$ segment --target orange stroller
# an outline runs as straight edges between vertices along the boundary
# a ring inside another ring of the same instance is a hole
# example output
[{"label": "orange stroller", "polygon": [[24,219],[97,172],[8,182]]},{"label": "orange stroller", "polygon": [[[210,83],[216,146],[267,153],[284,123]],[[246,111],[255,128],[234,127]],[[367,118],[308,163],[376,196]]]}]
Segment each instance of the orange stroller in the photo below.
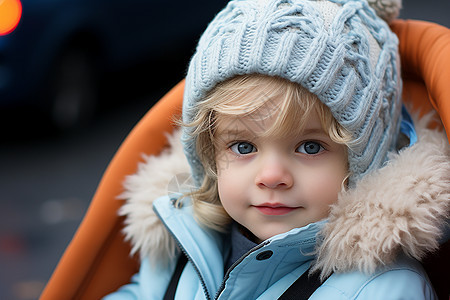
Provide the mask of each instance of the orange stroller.
[{"label": "orange stroller", "polygon": [[[123,190],[122,183],[127,175],[136,173],[138,162],[142,161],[142,154],[158,154],[167,143],[165,133],[173,130],[172,115],[180,115],[184,84],[183,80],[177,85],[150,110],[132,131],[123,143],[106,170],[86,215],[74,237],[64,254],[41,296],[41,300],[66,299],[98,299],[129,282],[131,275],[138,271],[139,262],[137,257],[130,257],[130,244],[124,242],[122,232],[124,218],[118,216],[117,212],[123,202],[116,199]],[[436,110],[450,138],[450,29],[432,23],[409,20],[397,20],[390,24],[399,37],[404,81],[403,99],[410,105],[420,109],[424,113],[432,109]],[[438,252],[430,256],[424,263],[437,292],[448,298],[449,291],[448,282],[450,271],[450,243],[447,241]]]}]

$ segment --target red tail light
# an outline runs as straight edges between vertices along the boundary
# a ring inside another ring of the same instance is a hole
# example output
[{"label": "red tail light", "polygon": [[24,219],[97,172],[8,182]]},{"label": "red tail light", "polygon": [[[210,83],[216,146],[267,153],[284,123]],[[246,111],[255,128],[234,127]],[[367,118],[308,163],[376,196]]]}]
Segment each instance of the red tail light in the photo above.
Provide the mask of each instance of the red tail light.
[{"label": "red tail light", "polygon": [[20,20],[22,13],[22,6],[20,0],[0,0],[0,36],[8,34],[12,32],[17,26]]}]

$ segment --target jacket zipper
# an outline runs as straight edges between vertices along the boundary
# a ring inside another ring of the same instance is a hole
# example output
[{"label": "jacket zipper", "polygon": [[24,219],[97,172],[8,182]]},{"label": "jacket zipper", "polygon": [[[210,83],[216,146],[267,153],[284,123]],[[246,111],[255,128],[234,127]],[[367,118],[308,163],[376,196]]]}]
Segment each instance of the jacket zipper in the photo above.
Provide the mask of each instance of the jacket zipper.
[{"label": "jacket zipper", "polygon": [[204,281],[198,268],[194,262],[192,258],[187,252],[173,232],[172,232],[156,210],[155,211],[155,212],[172,237],[173,237],[177,245],[181,251],[187,258],[191,263],[200,280],[204,293],[207,299],[210,300],[211,298],[207,289],[205,281]]},{"label": "jacket zipper", "polygon": [[224,290],[226,281],[227,281],[232,270],[238,265],[247,257],[253,252],[258,250],[263,247],[269,244],[270,242],[271,241],[267,241],[263,243],[256,246],[250,250],[236,261],[231,266],[227,271],[225,275],[221,285],[218,290],[214,298],[214,299],[218,299],[220,295],[223,291]]}]

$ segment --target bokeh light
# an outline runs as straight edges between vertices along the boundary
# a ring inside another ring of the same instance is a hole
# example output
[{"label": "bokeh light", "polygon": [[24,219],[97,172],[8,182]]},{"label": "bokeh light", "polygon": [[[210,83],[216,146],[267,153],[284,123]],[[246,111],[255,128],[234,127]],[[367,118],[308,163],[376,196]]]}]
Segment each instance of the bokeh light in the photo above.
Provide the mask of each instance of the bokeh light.
[{"label": "bokeh light", "polygon": [[12,32],[16,28],[19,23],[21,17],[22,11],[22,6],[19,0],[0,0],[0,36],[8,34]]}]

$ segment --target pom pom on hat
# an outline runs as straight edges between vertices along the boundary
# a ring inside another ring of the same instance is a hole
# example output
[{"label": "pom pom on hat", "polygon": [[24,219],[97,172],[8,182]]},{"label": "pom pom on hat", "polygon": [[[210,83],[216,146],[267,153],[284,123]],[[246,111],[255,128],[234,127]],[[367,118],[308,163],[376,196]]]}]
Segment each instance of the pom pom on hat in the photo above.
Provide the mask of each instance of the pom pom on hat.
[{"label": "pom pom on hat", "polygon": [[400,10],[402,6],[402,1],[400,0],[367,0],[370,6],[376,11],[377,15],[388,23],[388,24],[394,20],[399,14]]}]

